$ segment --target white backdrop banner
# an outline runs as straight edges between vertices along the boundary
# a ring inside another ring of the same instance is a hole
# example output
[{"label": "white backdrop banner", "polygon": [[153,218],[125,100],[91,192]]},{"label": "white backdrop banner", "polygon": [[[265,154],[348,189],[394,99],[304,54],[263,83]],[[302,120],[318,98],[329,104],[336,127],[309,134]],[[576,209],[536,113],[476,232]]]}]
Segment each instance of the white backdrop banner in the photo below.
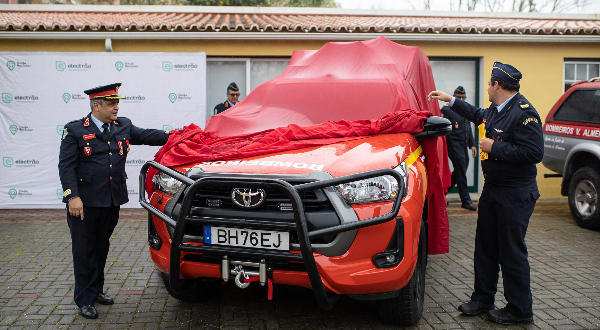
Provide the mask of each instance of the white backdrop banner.
[{"label": "white backdrop banner", "polygon": [[[0,168],[0,208],[64,208],[62,201],[62,190],[58,173],[58,158],[62,132],[66,123],[84,117],[90,112],[89,99],[83,90],[119,82],[123,84],[118,93],[127,97],[120,101],[119,117],[129,117],[137,127],[167,130],[176,129],[194,123],[201,127],[205,127],[206,91],[206,53],[60,53],[38,52],[0,52],[0,91],[2,98],[0,102],[0,154],[3,164]],[[152,160],[159,147],[133,146],[127,158],[128,187],[130,201],[122,207],[140,207],[138,200],[138,178],[141,167],[147,160]]]}]

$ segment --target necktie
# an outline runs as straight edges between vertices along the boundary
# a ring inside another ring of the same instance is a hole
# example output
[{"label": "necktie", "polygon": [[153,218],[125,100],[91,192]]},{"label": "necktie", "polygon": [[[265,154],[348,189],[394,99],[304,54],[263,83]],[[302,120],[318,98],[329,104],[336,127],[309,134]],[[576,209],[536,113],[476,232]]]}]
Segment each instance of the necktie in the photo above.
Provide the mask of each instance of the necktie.
[{"label": "necktie", "polygon": [[102,126],[104,130],[103,131],[103,139],[106,141],[108,141],[109,135],[108,123],[104,123]]},{"label": "necktie", "polygon": [[491,113],[490,117],[490,121],[494,118],[497,113],[498,115],[498,110],[496,106],[494,106]]}]

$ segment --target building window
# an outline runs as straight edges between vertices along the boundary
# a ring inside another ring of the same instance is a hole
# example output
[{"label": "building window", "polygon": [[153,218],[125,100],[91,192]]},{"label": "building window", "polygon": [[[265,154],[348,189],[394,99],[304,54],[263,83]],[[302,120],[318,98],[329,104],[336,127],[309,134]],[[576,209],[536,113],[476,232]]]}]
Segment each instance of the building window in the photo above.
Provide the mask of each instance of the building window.
[{"label": "building window", "polygon": [[572,60],[566,59],[564,63],[564,88],[563,92],[569,89],[571,84],[578,81],[584,80],[588,80],[600,76],[600,60]]},{"label": "building window", "polygon": [[274,59],[246,58],[207,58],[207,114],[206,119],[213,115],[213,110],[216,105],[226,100],[227,87],[231,82],[235,82],[240,89],[240,100],[261,84],[274,78],[284,71],[289,62],[289,58]]}]

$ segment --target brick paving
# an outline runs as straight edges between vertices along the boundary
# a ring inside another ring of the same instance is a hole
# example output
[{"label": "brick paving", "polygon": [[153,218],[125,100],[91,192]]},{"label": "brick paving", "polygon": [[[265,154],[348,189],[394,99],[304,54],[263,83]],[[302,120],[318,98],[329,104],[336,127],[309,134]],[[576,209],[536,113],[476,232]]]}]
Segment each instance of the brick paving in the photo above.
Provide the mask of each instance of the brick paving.
[{"label": "brick paving", "polygon": [[[0,210],[0,329],[155,329],[166,328],[189,329],[389,329],[396,328],[383,323],[378,319],[375,303],[342,298],[331,311],[325,311],[318,307],[310,290],[276,286],[273,300],[268,302],[266,289],[255,283],[243,291],[231,284],[220,287],[218,296],[204,303],[181,302],[169,296],[147,252],[146,212],[138,209],[124,209],[113,237],[106,270],[106,291],[116,300],[113,306],[96,305],[101,316],[96,320],[81,318],[72,298],[73,282],[69,231],[65,219],[65,210]],[[473,249],[477,213],[460,209],[458,202],[449,205],[451,253],[443,255],[430,256],[427,271],[425,309],[423,317],[413,329],[600,329],[600,232],[582,229],[571,219],[566,202],[539,202],[532,217],[527,237],[532,275],[535,321],[534,325],[505,327],[488,322],[485,316],[466,317],[456,310],[457,306],[468,299],[473,287]],[[496,305],[502,308],[505,304],[500,285]]]}]

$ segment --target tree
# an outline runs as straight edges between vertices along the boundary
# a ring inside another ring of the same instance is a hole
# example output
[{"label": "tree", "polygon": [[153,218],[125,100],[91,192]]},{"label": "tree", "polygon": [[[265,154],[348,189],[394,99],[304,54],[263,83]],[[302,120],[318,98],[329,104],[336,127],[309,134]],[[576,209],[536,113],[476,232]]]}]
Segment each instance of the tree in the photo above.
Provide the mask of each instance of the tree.
[{"label": "tree", "polygon": [[271,0],[271,5],[277,7],[319,7],[334,8],[338,8],[341,6],[334,0]]},{"label": "tree", "polygon": [[[472,11],[480,9],[491,12],[499,12],[503,11],[516,12],[539,12],[564,13],[576,9],[582,10],[594,0],[446,0],[450,10],[459,11],[463,10]],[[408,3],[415,9],[419,9],[430,10],[432,5],[432,0],[408,0]],[[416,7],[414,3],[421,4]]]}]

